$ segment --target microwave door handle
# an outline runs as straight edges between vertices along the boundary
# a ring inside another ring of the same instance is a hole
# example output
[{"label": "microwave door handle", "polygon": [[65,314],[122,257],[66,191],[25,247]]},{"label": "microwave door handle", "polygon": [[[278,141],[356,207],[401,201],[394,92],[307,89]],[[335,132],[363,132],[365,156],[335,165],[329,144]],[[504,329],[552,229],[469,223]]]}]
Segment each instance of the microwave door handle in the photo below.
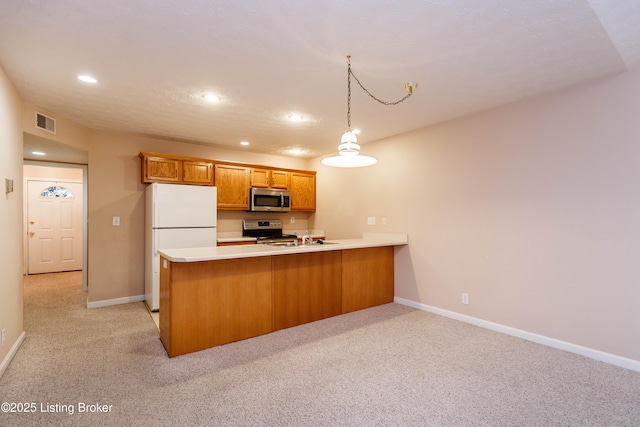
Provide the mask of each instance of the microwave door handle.
[{"label": "microwave door handle", "polygon": [[281,200],[280,209],[284,208],[284,196],[283,192],[280,192]]}]

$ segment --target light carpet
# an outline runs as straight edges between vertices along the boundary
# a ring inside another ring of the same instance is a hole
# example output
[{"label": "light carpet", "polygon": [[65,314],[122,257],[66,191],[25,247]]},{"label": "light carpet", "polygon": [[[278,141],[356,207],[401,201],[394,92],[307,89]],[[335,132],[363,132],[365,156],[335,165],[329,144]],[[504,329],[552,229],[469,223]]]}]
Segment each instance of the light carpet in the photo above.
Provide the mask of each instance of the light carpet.
[{"label": "light carpet", "polygon": [[[28,336],[0,381],[0,402],[34,403],[38,410],[31,413],[0,413],[0,425],[101,425],[316,426],[640,426],[640,373],[625,369],[396,304],[389,304],[170,359],[160,343],[156,326],[141,302],[86,310],[86,294],[81,291],[81,274],[75,272],[25,277],[25,329]],[[95,404],[106,405],[107,412],[85,412]]]}]

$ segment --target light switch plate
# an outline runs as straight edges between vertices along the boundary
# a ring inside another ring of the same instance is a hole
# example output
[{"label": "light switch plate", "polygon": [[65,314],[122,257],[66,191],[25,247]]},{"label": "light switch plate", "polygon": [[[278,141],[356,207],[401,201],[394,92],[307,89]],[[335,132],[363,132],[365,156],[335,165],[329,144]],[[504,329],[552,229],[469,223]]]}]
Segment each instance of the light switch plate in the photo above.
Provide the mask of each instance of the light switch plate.
[{"label": "light switch plate", "polygon": [[112,225],[115,226],[120,226],[120,217],[116,216],[115,215],[112,219]]},{"label": "light switch plate", "polygon": [[370,225],[375,225],[376,223],[376,218],[374,217],[368,217],[367,220],[367,224]]},{"label": "light switch plate", "polygon": [[6,178],[5,181],[5,194],[8,194],[14,191],[14,181],[11,179]]}]

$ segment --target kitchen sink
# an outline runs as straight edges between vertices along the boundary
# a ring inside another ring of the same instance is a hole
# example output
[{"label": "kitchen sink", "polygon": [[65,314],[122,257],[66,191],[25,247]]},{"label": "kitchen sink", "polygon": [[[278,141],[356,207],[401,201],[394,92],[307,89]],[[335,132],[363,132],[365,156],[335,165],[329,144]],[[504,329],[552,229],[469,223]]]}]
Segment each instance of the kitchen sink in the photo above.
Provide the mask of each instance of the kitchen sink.
[{"label": "kitchen sink", "polygon": [[323,243],[319,243],[316,241],[312,242],[314,243],[308,244],[301,244],[295,245],[295,243],[291,242],[277,242],[265,243],[266,245],[280,247],[297,247],[318,246],[335,244],[339,243],[337,242],[323,241]]},{"label": "kitchen sink", "polygon": [[296,247],[296,245],[294,243],[290,242],[272,242],[268,243],[265,243],[266,245],[280,247]]}]

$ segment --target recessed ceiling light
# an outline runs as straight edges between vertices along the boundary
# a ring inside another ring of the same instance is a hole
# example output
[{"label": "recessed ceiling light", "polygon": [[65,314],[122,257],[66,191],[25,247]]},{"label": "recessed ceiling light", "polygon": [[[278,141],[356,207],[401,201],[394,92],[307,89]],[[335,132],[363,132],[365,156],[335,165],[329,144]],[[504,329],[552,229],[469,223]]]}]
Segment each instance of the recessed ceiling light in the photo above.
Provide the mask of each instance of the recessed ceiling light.
[{"label": "recessed ceiling light", "polygon": [[303,120],[303,116],[299,114],[291,114],[287,116],[290,121],[299,122]]},{"label": "recessed ceiling light", "polygon": [[240,145],[247,146],[251,144],[247,141],[242,141],[241,140]]},{"label": "recessed ceiling light", "polygon": [[296,148],[292,149],[289,149],[287,152],[290,154],[295,155],[299,155],[304,153],[304,150]]},{"label": "recessed ceiling light", "polygon": [[360,134],[361,132],[361,130],[359,129],[353,129],[351,132],[355,134]]},{"label": "recessed ceiling light", "polygon": [[45,152],[37,151],[33,151],[32,154],[34,155],[43,156],[47,154]]},{"label": "recessed ceiling light", "polygon": [[202,96],[207,102],[211,102],[213,103],[218,102],[222,99],[220,97],[216,95],[211,93],[208,93]]},{"label": "recessed ceiling light", "polygon": [[80,80],[87,83],[96,84],[98,80],[93,77],[86,75],[79,75],[78,78]]}]

